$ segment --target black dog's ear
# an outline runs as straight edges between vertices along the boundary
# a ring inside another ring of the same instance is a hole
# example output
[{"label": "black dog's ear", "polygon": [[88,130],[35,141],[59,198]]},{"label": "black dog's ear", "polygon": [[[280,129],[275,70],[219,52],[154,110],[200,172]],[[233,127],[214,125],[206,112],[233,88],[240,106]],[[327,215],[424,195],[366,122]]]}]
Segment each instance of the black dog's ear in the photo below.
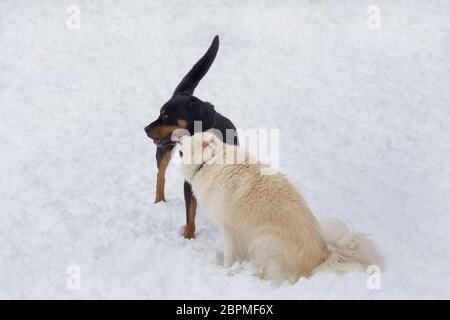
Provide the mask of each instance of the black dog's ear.
[{"label": "black dog's ear", "polygon": [[194,121],[202,121],[203,130],[207,130],[212,127],[214,118],[215,110],[213,105],[207,102],[202,101],[194,97],[191,97],[191,101],[188,106],[188,111],[192,113]]},{"label": "black dog's ear", "polygon": [[180,93],[185,92],[192,95],[195,89],[200,81],[208,71],[215,58],[218,51],[219,45],[219,37],[215,36],[209,48],[202,58],[196,63],[193,67],[185,76],[175,89],[173,96],[174,96]]}]

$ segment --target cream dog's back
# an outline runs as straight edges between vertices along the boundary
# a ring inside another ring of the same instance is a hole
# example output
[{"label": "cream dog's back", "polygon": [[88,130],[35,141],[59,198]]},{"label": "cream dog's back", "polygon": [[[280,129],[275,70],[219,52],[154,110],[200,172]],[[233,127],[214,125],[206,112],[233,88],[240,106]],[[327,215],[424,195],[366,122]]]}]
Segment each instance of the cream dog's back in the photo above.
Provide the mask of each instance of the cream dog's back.
[{"label": "cream dog's back", "polygon": [[[308,277],[321,264],[337,254],[330,251],[321,232],[320,226],[302,197],[284,176],[278,173],[271,175],[260,175],[264,165],[254,161],[240,149],[234,146],[225,145],[211,133],[203,133],[201,138],[195,136],[183,140],[183,154],[201,152],[204,161],[199,164],[188,163],[182,165],[183,174],[192,186],[194,194],[203,212],[218,225],[223,234],[225,243],[224,256],[224,266],[229,267],[236,261],[248,259],[256,263],[260,269],[260,276],[278,282],[286,279],[295,282],[300,277]],[[241,157],[239,164],[223,164],[225,158],[230,152]],[[338,258],[334,263],[339,263]]]}]

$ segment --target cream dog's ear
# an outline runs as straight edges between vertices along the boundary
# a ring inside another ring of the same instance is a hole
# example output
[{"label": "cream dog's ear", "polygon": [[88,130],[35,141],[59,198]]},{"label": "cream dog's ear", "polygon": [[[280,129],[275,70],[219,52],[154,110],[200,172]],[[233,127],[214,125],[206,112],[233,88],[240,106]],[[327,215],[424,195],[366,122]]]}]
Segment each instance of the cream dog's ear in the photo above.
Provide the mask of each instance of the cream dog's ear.
[{"label": "cream dog's ear", "polygon": [[205,132],[202,137],[201,145],[202,151],[202,157],[204,162],[209,164],[214,158],[216,154],[216,147],[215,135],[207,132]]},{"label": "cream dog's ear", "polygon": [[202,144],[202,148],[204,149],[211,145],[211,146],[215,145],[217,141],[217,137],[213,134],[209,134],[203,139]]},{"label": "cream dog's ear", "polygon": [[207,148],[210,144],[210,142],[208,141],[203,141],[202,143],[202,147],[203,149]]},{"label": "cream dog's ear", "polygon": [[205,133],[205,135],[202,141],[202,153],[204,162],[209,165],[216,164],[225,164],[225,145],[222,141],[221,138],[214,134]]}]

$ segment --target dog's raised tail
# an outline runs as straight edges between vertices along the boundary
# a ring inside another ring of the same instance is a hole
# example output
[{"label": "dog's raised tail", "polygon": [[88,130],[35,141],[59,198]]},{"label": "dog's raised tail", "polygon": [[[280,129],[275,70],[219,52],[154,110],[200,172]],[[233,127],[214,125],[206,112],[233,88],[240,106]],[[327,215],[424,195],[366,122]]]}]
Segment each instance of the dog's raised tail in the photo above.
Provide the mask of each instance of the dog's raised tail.
[{"label": "dog's raised tail", "polygon": [[331,253],[327,260],[317,270],[326,270],[340,273],[357,270],[366,272],[369,266],[377,266],[381,272],[385,270],[385,265],[384,260],[373,241],[368,238],[363,234],[359,233],[351,233],[345,224],[338,220],[329,220],[321,225],[322,234],[331,250]]},{"label": "dog's raised tail", "polygon": [[199,83],[201,79],[205,76],[213,62],[214,61],[219,48],[219,37],[220,36],[216,35],[207,51],[184,77],[178,85],[174,91],[173,96],[175,96],[181,93],[185,93],[191,95],[193,94],[195,89]]}]

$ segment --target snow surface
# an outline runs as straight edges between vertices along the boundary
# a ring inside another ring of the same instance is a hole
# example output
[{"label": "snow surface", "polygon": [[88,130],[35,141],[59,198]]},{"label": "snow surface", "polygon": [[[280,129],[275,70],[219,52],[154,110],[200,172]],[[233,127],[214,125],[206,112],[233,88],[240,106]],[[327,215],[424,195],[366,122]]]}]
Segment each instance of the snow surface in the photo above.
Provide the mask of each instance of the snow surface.
[{"label": "snow surface", "polygon": [[[223,1],[140,0],[126,1],[0,0],[0,298],[193,298],[275,299],[336,298],[450,298],[450,128],[450,2],[446,0],[362,1],[353,0]],[[366,273],[321,274],[276,288],[252,275],[248,265],[232,276],[220,265],[222,250],[221,234],[199,214],[197,239],[185,241],[180,234],[185,220],[181,172],[175,163],[168,168],[166,192],[168,203],[153,204],[156,174],[155,148],[142,129],[154,119],[182,76],[203,53],[216,33],[221,36],[221,46],[215,63],[196,91],[197,97],[214,103],[217,110],[232,119],[239,128],[280,128],[280,168],[301,191],[318,217],[338,217],[357,231],[368,233],[383,250],[389,269],[382,275],[381,290],[368,290]],[[74,3],[81,8],[81,30],[71,30],[66,27],[66,8]],[[367,6],[374,4],[381,8],[381,30],[367,29]],[[68,265],[81,267],[81,290],[70,290],[66,285]]]}]

